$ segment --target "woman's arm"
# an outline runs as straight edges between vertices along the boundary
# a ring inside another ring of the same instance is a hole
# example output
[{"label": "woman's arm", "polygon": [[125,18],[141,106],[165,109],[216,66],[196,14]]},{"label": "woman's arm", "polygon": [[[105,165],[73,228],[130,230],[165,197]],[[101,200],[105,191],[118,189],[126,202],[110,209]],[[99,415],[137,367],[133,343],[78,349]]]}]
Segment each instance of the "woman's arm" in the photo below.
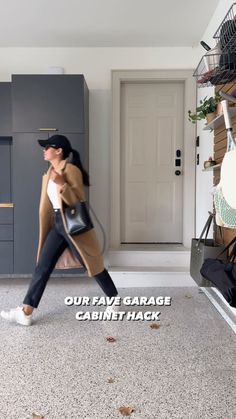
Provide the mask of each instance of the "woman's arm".
[{"label": "woman's arm", "polygon": [[63,178],[64,184],[62,184],[59,190],[59,191],[61,198],[68,206],[73,207],[79,200],[83,200],[85,199],[84,192],[82,174],[80,170],[75,166],[71,164],[67,163],[65,170],[62,176]]}]

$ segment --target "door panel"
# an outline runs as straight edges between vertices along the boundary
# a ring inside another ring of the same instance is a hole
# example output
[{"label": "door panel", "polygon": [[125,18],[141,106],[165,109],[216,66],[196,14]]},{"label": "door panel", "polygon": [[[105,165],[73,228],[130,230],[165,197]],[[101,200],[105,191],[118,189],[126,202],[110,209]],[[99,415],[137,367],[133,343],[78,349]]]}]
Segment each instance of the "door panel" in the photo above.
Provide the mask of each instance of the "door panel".
[{"label": "door panel", "polygon": [[[125,83],[122,87],[121,104],[122,114],[121,133],[121,171],[122,175],[121,182],[121,194],[122,198],[121,205],[121,232],[122,242],[182,242],[182,215],[183,175],[176,176],[175,169],[176,149],[183,150],[183,97],[184,89],[182,83],[155,83],[151,84]],[[181,170],[181,166],[176,169]]]}]

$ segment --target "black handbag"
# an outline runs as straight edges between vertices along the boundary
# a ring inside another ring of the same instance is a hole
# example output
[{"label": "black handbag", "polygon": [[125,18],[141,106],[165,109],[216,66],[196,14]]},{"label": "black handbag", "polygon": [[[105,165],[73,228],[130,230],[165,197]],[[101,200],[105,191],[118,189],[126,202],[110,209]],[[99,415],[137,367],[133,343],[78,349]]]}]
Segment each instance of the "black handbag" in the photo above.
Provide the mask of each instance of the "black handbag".
[{"label": "black handbag", "polygon": [[203,277],[210,281],[221,293],[230,306],[236,307],[236,263],[234,263],[236,256],[236,236],[225,248],[218,256],[228,251],[229,247],[235,242],[233,249],[228,257],[224,260],[209,258],[205,260],[200,271]]},{"label": "black handbag", "polygon": [[82,201],[77,203],[74,207],[70,208],[70,207],[65,208],[65,212],[64,213],[67,226],[67,230],[70,235],[76,235],[81,234],[87,231],[88,231],[94,227],[92,221],[90,217],[89,211],[87,207],[87,203],[84,201]]},{"label": "black handbag", "polygon": [[[214,257],[218,256],[221,251],[224,250],[225,246],[224,244],[220,244],[216,243],[213,239],[209,239],[207,238],[210,226],[212,222],[213,218],[213,214],[209,212],[209,216],[205,225],[201,233],[199,238],[192,238],[191,249],[190,270],[190,274],[199,287],[210,287],[213,285],[208,281],[201,275],[200,270],[205,259]],[[205,232],[205,237],[203,237]]]}]

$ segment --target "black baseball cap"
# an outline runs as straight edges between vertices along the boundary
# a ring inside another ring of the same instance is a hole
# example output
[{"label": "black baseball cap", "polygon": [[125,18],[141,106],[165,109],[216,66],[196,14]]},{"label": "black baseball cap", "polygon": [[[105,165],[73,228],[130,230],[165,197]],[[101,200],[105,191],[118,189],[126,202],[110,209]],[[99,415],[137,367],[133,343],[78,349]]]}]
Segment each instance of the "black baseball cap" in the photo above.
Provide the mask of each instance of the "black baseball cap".
[{"label": "black baseball cap", "polygon": [[45,140],[38,140],[38,144],[39,142],[40,146],[45,147],[48,145],[49,145],[55,148],[62,148],[65,152],[65,153],[69,154],[69,152],[73,150],[72,149],[70,142],[66,136],[57,134],[59,135],[54,135]]}]

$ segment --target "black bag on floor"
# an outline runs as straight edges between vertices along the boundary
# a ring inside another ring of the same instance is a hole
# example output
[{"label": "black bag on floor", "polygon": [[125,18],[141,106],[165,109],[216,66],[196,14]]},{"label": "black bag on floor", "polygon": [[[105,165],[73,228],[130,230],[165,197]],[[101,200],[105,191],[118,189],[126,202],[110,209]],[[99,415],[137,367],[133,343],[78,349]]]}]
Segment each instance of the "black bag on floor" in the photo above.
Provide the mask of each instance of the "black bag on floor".
[{"label": "black bag on floor", "polygon": [[[222,250],[224,250],[225,246],[224,244],[218,244],[212,239],[207,238],[210,226],[212,222],[214,215],[209,212],[209,216],[199,238],[192,238],[191,250],[190,271],[191,276],[197,284],[198,286],[203,287],[210,287],[213,285],[203,277],[200,272],[203,263],[206,258],[213,258],[217,257]],[[205,232],[205,239],[203,237]]]},{"label": "black bag on floor", "polygon": [[218,256],[228,251],[229,247],[235,242],[233,249],[230,254],[226,260],[220,260],[217,258],[209,258],[205,260],[200,271],[203,277],[210,281],[212,285],[216,287],[221,293],[230,306],[236,307],[236,263],[234,263],[236,256],[236,236],[225,248]]}]

